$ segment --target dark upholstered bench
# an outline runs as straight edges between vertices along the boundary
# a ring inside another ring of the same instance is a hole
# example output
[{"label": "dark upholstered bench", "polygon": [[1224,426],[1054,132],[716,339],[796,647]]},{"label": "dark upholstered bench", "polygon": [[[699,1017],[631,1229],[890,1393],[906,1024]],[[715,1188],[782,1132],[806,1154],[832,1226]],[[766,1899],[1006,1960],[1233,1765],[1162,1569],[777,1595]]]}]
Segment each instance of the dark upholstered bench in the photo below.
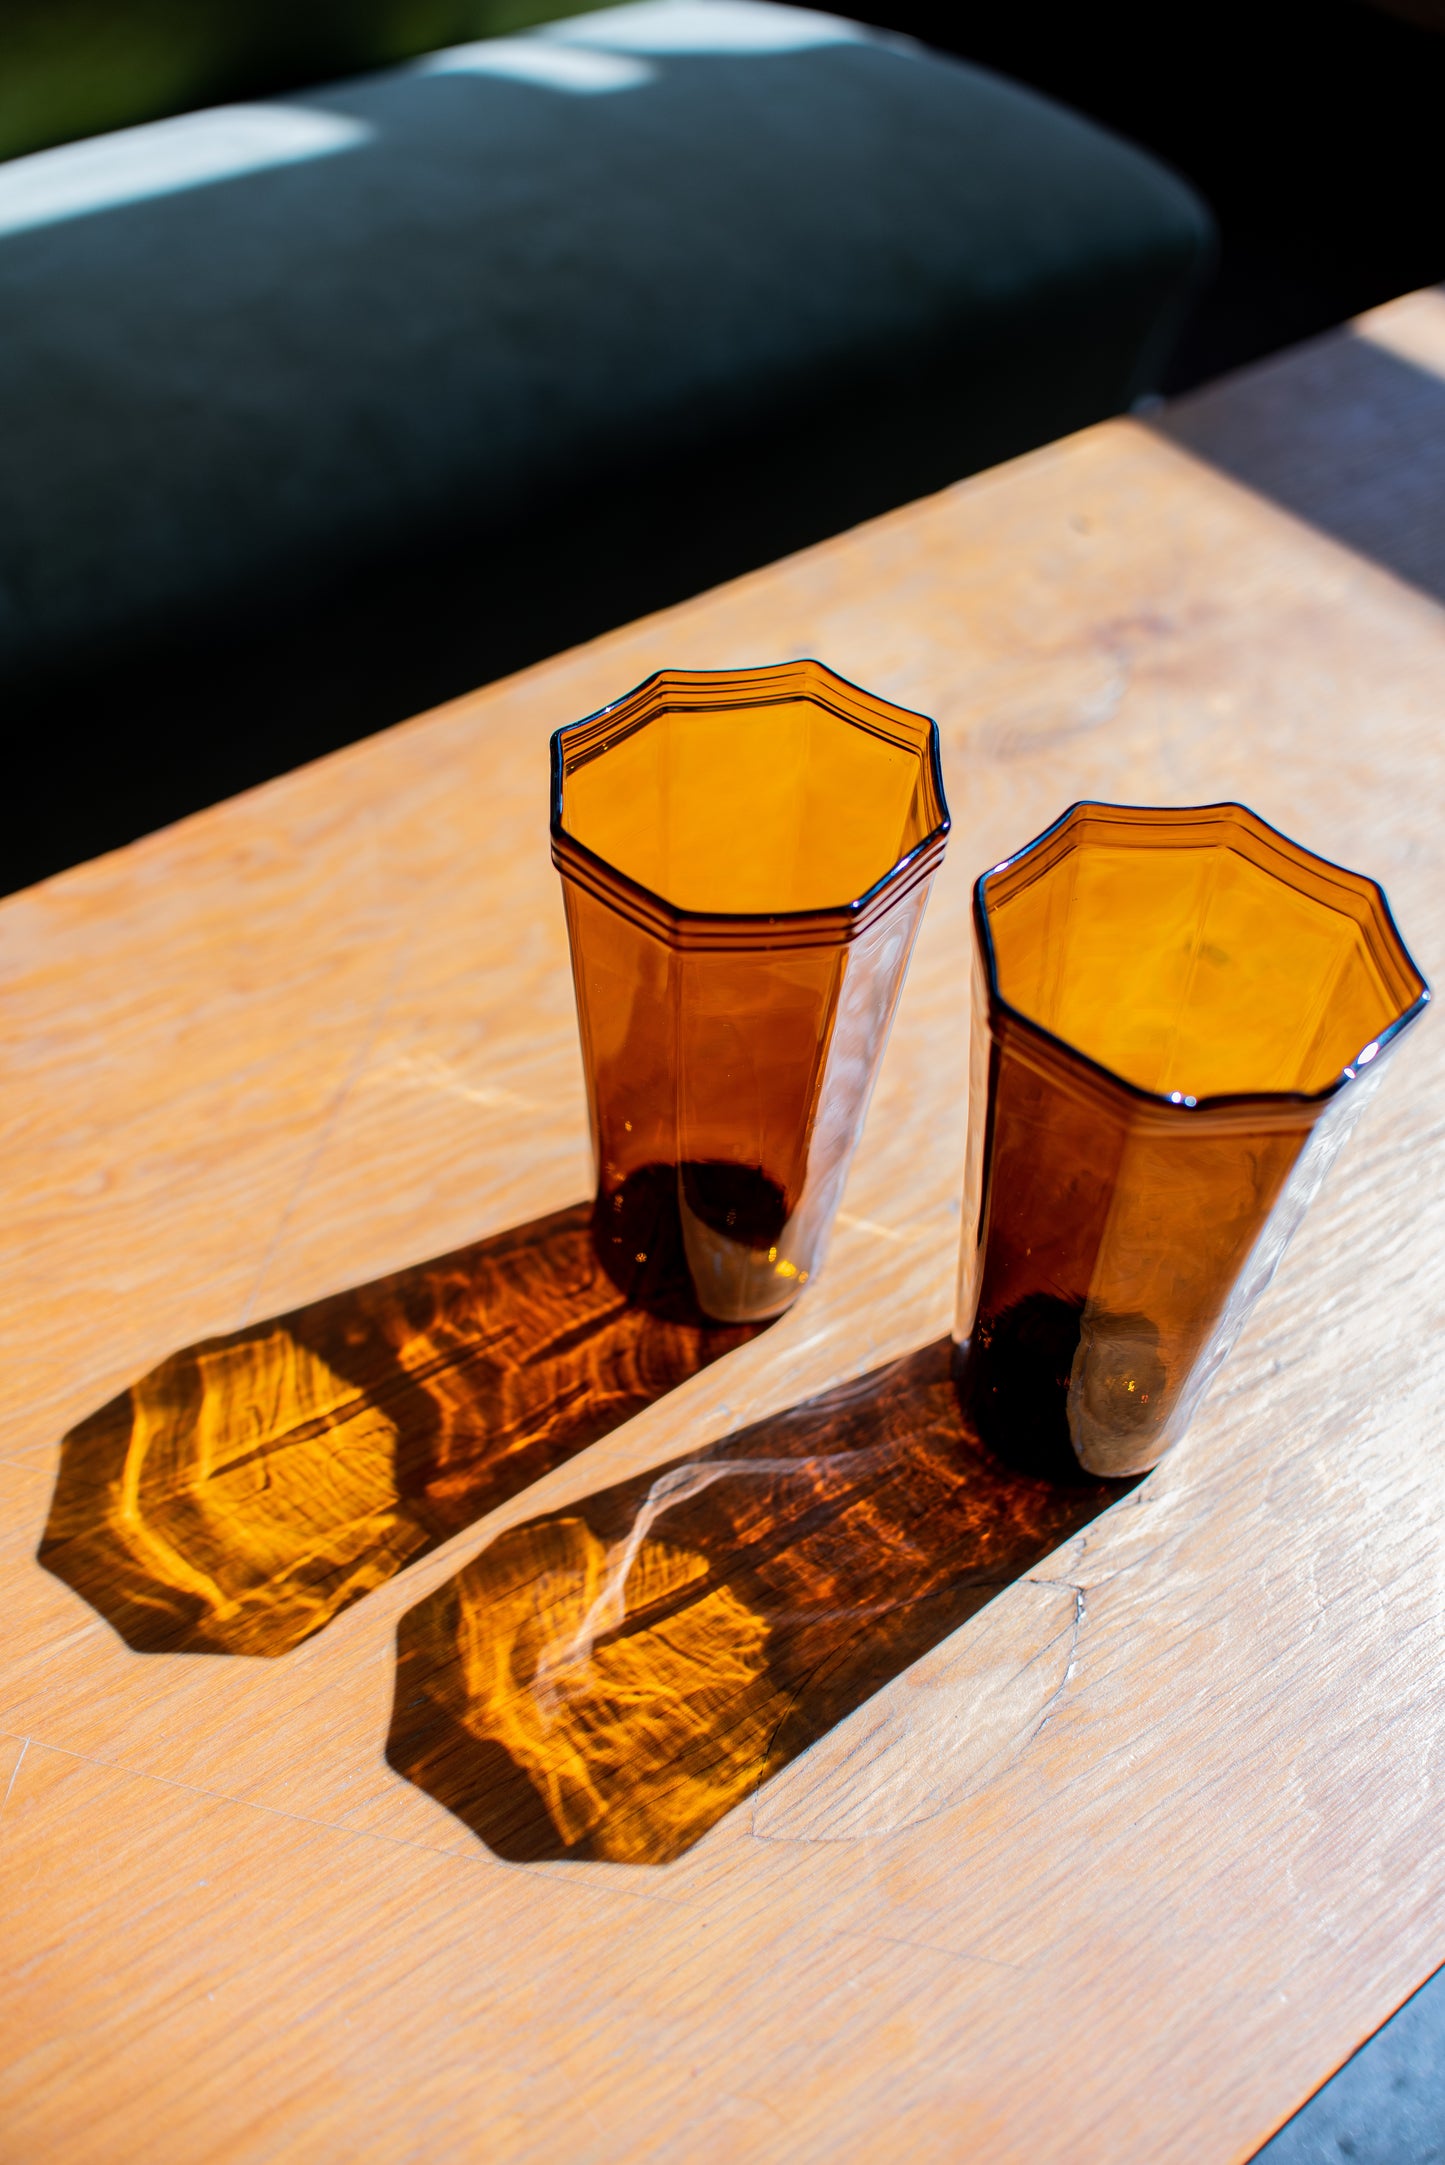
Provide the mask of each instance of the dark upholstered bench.
[{"label": "dark upholstered bench", "polygon": [[10,888],[466,688],[1111,412],[1147,390],[1211,244],[1207,214],[1185,186],[1141,153],[1008,83],[822,15],[728,0],[653,0],[249,107],[222,108],[0,164],[0,694],[9,814],[4,884]]}]

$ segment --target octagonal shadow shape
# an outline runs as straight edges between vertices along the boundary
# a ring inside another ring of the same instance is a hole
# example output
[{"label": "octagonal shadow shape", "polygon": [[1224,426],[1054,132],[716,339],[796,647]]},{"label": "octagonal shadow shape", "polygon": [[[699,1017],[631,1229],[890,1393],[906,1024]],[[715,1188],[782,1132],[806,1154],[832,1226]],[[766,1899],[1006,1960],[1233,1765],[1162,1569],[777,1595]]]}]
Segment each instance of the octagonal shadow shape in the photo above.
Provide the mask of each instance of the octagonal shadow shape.
[{"label": "octagonal shadow shape", "polygon": [[[409,1564],[756,1333],[761,1325],[722,1326],[703,1319],[691,1302],[677,1225],[643,1262],[629,1249],[627,1275],[599,1260],[590,1205],[573,1206],[423,1264],[175,1353],[67,1434],[38,1561],[89,1603],[134,1651],[281,1656]],[[676,1195],[672,1169],[650,1168],[628,1210],[657,1234],[659,1190]]]},{"label": "octagonal shadow shape", "polygon": [[1083,1475],[1051,1406],[1027,1435],[982,1437],[963,1415],[946,1340],[671,1465],[505,1531],[460,1572],[403,1616],[387,1758],[392,1768],[450,1810],[500,1858],[518,1863],[565,1858],[662,1865],[681,1855],[719,1819],[1135,1484]]}]

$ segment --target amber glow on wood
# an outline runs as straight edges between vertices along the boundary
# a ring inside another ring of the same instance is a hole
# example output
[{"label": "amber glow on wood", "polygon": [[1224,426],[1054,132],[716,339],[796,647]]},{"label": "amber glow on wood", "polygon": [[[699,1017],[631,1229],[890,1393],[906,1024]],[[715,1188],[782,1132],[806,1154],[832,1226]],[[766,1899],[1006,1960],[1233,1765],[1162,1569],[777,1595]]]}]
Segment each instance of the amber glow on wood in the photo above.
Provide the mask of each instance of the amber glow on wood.
[{"label": "amber glow on wood", "polygon": [[[919,1654],[665,1865],[506,1860],[448,1804],[394,1766],[398,1633],[472,1569],[533,1573],[542,1525],[562,1526],[556,1608],[575,1638],[578,1585],[635,1522],[603,1504],[793,1406],[942,1340],[953,1320],[964,1160],[970,881],[1075,802],[1244,803],[1329,856],[1379,877],[1425,974],[1444,966],[1445,612],[1425,593],[1134,422],[1092,431],[393,732],[1,906],[4,1395],[0,1408],[0,1853],[5,1905],[0,2153],[59,2165],[582,2158],[791,2165],[803,2160],[1242,2160],[1437,1965],[1445,1876],[1437,1801],[1445,1647],[1442,1466],[1445,1030],[1429,1015],[1409,1036],[1188,1435],[1156,1471]],[[138,1652],[37,1558],[68,1434],[171,1357],[566,1211],[588,1192],[587,1110],[544,788],[549,734],[664,667],[709,669],[803,652],[939,723],[953,825],[826,1266],[787,1315],[409,1563],[277,1660]],[[705,1598],[688,1557],[723,1558],[716,1582],[747,1616],[761,1615],[725,1480],[657,1520],[654,1626]],[[791,1688],[779,1641],[734,1618],[731,1661],[765,1696]],[[1269,441],[1287,439],[1320,361],[1269,364]],[[1320,485],[1364,488],[1388,528],[1397,476],[1339,458]],[[585,1842],[642,1822],[584,1751],[578,1763],[608,1805]],[[1357,444],[1355,405],[1313,414],[1314,442]],[[456,1673],[432,1667],[423,1692],[445,1714]],[[790,1595],[800,1651],[822,1621]],[[533,1595],[507,1626],[526,1655]],[[574,1782],[571,1826],[596,1810]]]},{"label": "amber glow on wood", "polygon": [[513,1528],[403,1620],[390,1760],[506,1857],[521,1860],[567,1855],[655,1865],[671,1861],[779,1770],[1116,1498],[1119,1486],[1082,1477],[1068,1464],[1013,1468],[981,1448],[960,1417],[946,1342],[731,1438],[707,1453],[585,1500],[579,1508]]},{"label": "amber glow on wood", "polygon": [[597,1262],[589,1209],[581,1206],[258,1326],[178,1352],[68,1434],[39,1561],[83,1595],[138,1650],[283,1654],[414,1560],[752,1335],[691,1316],[628,1304]]}]

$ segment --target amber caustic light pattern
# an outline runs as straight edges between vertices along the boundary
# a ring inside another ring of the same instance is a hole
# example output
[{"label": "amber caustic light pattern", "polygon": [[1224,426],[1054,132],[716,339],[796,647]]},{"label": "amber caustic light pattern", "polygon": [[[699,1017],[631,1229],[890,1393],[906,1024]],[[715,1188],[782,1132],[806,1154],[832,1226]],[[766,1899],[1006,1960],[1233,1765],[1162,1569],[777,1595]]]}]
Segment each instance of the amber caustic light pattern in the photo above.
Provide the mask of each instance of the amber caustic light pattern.
[{"label": "amber caustic light pattern", "polygon": [[598,1252],[618,1284],[644,1304],[682,1262],[703,1312],[725,1321],[760,1320],[786,1309],[821,1261],[948,824],[934,724],[854,688],[812,661],[749,671],[659,674],[617,704],[553,737],[552,850],[563,879],[597,1173]]},{"label": "amber caustic light pattern", "polygon": [[1058,1441],[1066,1434],[1083,1465],[1105,1475],[1145,1471],[1178,1437],[1313,1196],[1397,1036],[1430,997],[1375,883],[1305,851],[1239,805],[1168,811],[1084,804],[976,884],[973,1057],[958,1336],[960,1374],[981,1432],[1030,1426]]},{"label": "amber caustic light pattern", "polygon": [[137,1651],[282,1655],[405,1566],[752,1335],[751,1330],[705,1325],[678,1295],[668,1316],[629,1306],[596,1261],[588,1205],[579,1205],[417,1267],[175,1354],[67,1435],[39,1561],[88,1601]]},{"label": "amber caustic light pattern", "polygon": [[946,1341],[732,1437],[702,1454],[507,1531],[402,1620],[389,1762],[463,1821],[497,1854],[515,1862],[564,1857],[659,1865],[678,1856],[737,1804],[1117,1498],[1119,1487],[1050,1465],[1012,1465],[980,1445],[961,1415]]}]

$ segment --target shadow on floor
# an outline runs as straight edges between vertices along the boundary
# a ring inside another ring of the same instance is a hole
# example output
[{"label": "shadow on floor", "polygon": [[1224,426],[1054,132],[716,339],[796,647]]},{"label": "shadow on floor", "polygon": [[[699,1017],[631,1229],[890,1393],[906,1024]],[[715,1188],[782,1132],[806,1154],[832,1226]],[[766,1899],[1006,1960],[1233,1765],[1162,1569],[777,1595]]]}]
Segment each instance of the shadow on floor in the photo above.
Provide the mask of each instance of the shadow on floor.
[{"label": "shadow on floor", "polygon": [[1345,2159],[1356,2165],[1438,2165],[1445,2155],[1445,1969],[1441,1969],[1419,1989],[1255,2155],[1254,2165],[1338,2165]]},{"label": "shadow on floor", "polygon": [[1445,602],[1445,380],[1346,329],[1176,402],[1150,418],[1156,431],[1436,598]]},{"label": "shadow on floor", "polygon": [[947,1340],[737,1434],[694,1457],[508,1530],[403,1618],[388,1763],[455,1814],[500,1857],[516,1862],[573,1857],[636,1863],[670,1862],[738,1803],[1133,1485],[1017,1470],[984,1447],[962,1419]]},{"label": "shadow on floor", "polygon": [[86,1599],[136,1651],[282,1655],[414,1560],[747,1339],[757,1328],[708,1324],[689,1307],[667,1263],[628,1299],[597,1262],[589,1205],[578,1205],[366,1286],[177,1352],[66,1436],[39,1562]]}]

